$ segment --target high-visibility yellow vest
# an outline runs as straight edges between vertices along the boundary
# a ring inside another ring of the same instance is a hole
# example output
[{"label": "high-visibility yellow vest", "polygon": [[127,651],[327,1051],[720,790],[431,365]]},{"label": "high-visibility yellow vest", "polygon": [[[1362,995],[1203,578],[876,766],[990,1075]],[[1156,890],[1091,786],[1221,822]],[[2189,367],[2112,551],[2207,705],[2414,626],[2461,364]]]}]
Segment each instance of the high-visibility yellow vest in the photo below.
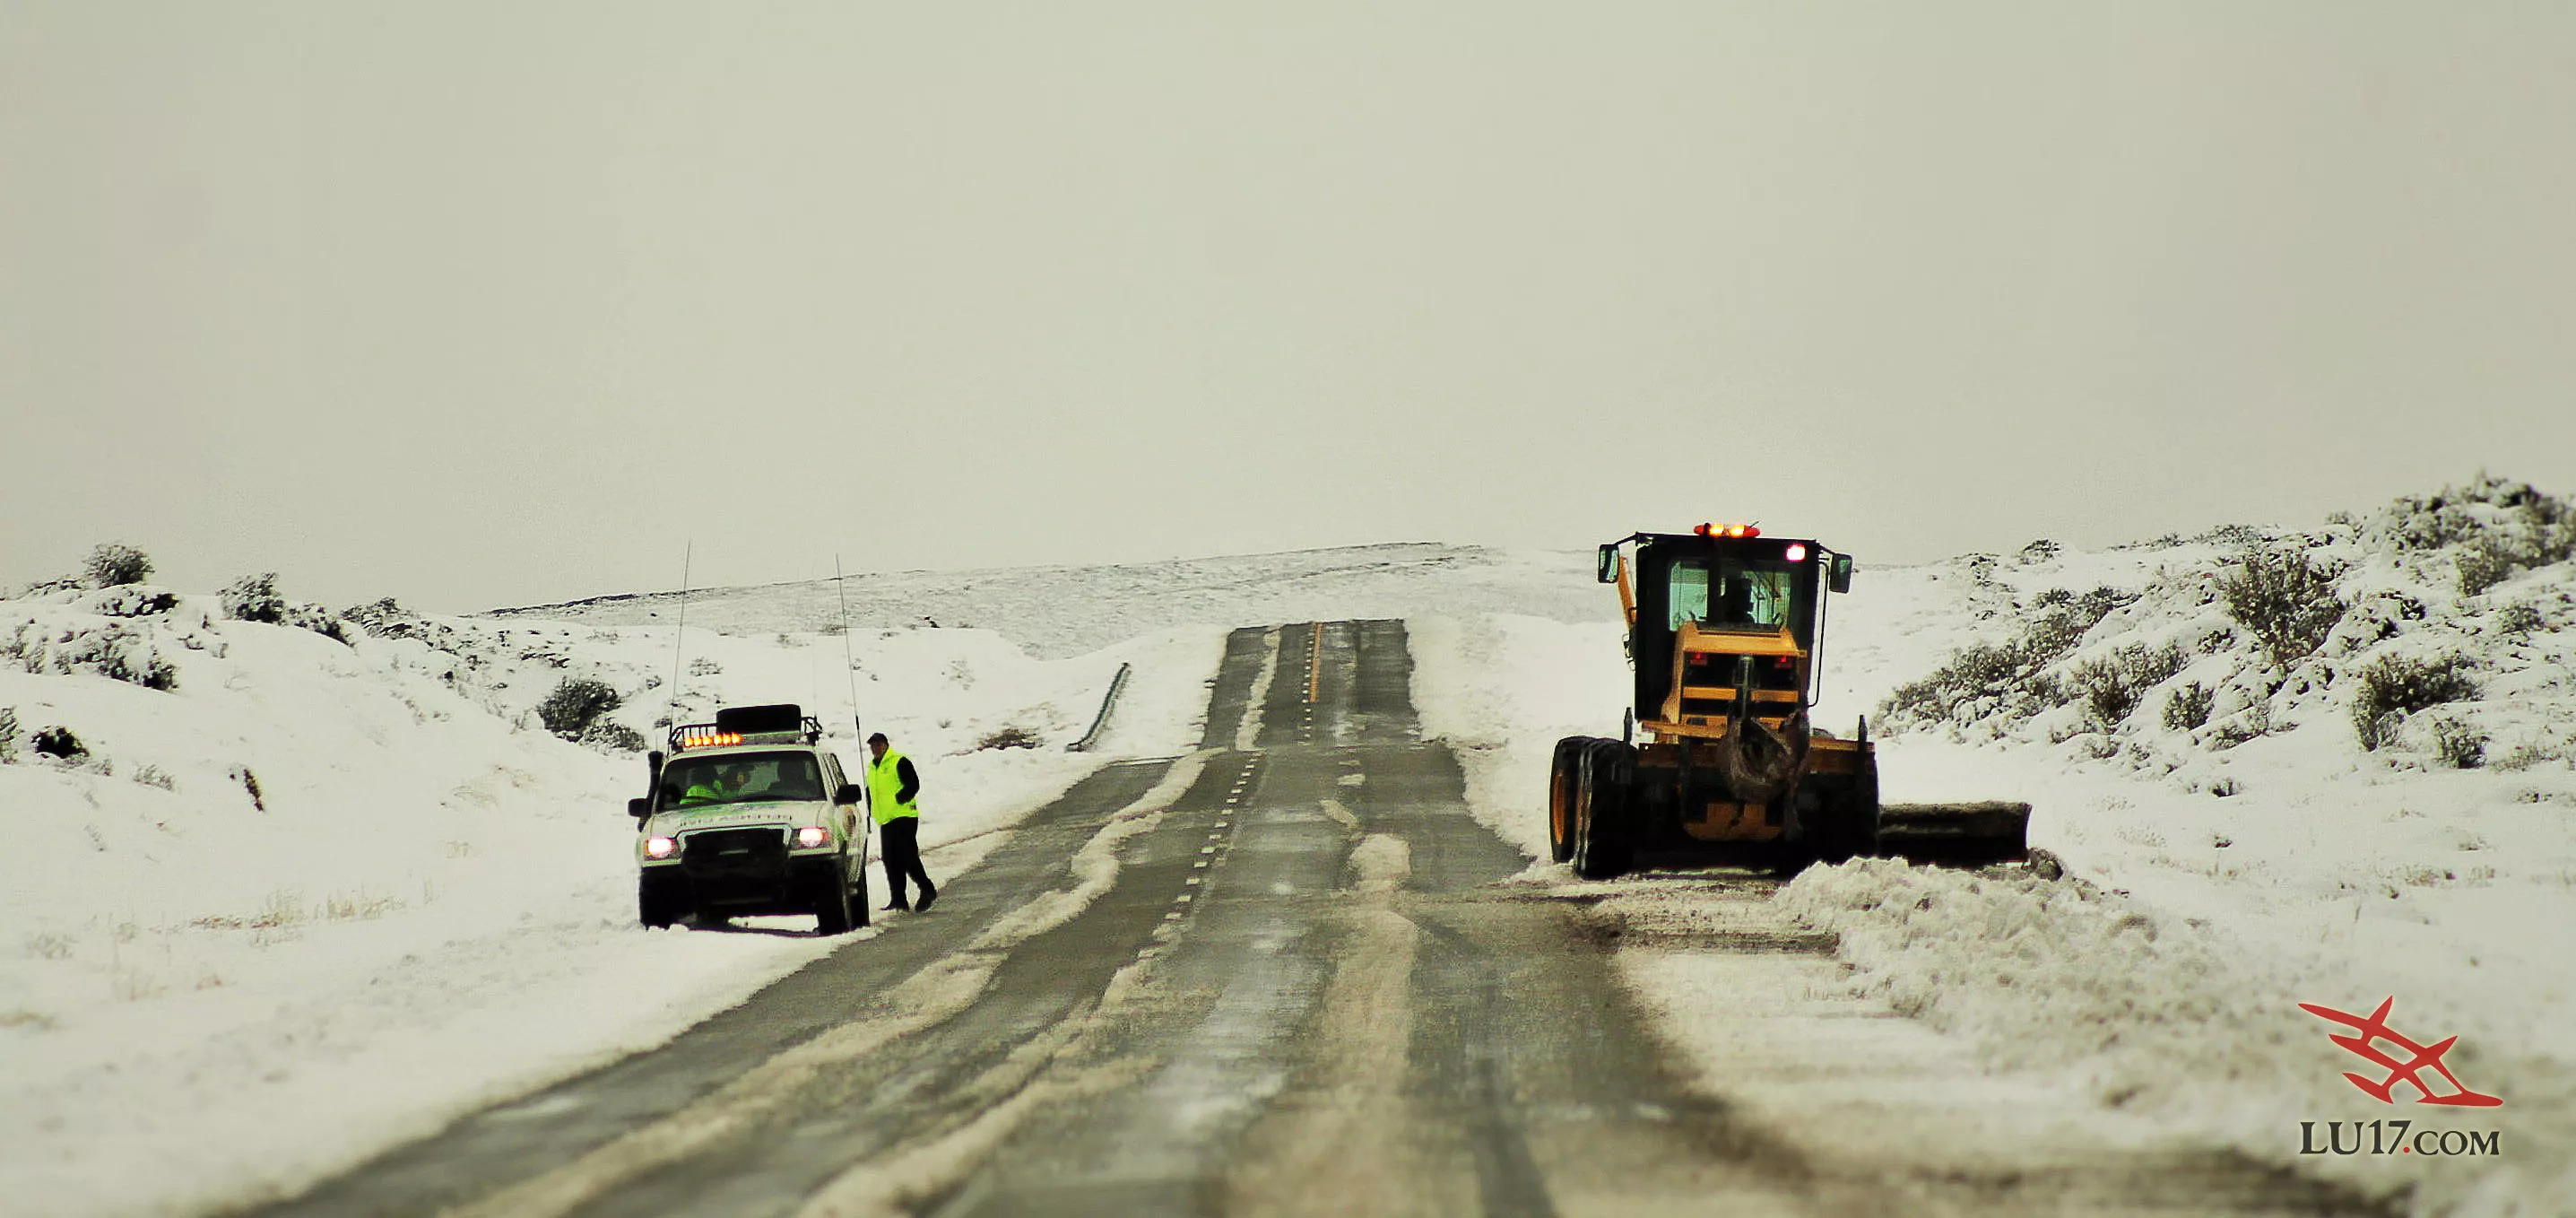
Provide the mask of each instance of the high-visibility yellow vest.
[{"label": "high-visibility yellow vest", "polygon": [[899,764],[905,759],[903,755],[889,749],[883,758],[871,763],[868,773],[872,819],[881,826],[897,818],[919,816],[916,803],[899,803],[896,796],[902,785],[898,771]]}]

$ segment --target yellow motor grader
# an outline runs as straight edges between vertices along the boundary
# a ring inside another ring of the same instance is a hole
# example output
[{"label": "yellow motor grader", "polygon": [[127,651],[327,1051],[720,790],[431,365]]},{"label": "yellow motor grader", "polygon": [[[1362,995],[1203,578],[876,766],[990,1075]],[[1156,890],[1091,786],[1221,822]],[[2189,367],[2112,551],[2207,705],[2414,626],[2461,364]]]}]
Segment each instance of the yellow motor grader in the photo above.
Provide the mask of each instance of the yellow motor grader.
[{"label": "yellow motor grader", "polygon": [[1619,586],[1635,680],[1621,738],[1568,737],[1555,747],[1548,797],[1552,854],[1587,879],[1625,873],[1638,852],[1689,852],[1790,867],[1872,853],[1963,863],[1997,862],[2026,856],[2027,803],[1881,805],[1876,762],[1864,716],[1847,739],[1813,726],[1829,598],[1849,591],[1854,560],[1811,540],[1766,537],[1753,525],[1704,524],[1687,534],[1636,534],[1599,547],[1597,578]]}]

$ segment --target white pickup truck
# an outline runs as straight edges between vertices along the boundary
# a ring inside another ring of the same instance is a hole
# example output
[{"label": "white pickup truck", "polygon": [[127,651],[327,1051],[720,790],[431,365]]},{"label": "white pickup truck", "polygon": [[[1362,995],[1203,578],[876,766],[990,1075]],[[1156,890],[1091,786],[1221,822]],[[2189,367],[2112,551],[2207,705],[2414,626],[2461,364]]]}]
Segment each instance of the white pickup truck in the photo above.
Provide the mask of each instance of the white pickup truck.
[{"label": "white pickup truck", "polygon": [[703,926],[740,914],[814,914],[819,934],[836,935],[867,924],[865,789],[850,782],[834,753],[819,745],[821,726],[793,704],[723,708],[713,722],[672,728],[668,751],[649,754],[650,795],[629,801],[629,813],[638,820],[639,916],[644,926],[661,928],[692,915]]}]

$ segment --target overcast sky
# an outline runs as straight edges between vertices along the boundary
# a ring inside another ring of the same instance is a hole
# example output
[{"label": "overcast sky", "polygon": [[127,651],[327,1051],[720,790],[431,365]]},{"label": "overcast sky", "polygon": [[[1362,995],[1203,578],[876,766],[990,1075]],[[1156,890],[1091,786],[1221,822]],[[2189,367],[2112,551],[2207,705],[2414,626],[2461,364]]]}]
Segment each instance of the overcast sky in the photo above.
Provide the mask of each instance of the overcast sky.
[{"label": "overcast sky", "polygon": [[273,568],[291,595],[458,610],[677,585],[691,538],[698,584],[762,582],[874,569],[1137,560],[1403,539],[1577,547],[1636,530],[1747,516],[1885,562],[2056,538],[2091,545],[2240,520],[2297,524],[2490,470],[2576,493],[2576,13],[2565,3],[1592,3],[226,4],[0,3],[0,584],[68,571],[99,540],[139,543],[183,589]]}]

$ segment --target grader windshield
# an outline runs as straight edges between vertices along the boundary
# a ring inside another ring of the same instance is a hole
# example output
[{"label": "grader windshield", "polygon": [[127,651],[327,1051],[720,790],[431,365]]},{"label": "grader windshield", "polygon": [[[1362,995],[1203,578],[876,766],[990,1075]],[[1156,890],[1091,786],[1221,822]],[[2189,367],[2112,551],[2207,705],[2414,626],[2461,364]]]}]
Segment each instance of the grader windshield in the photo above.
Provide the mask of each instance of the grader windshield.
[{"label": "grader windshield", "polygon": [[1678,630],[1684,622],[1697,622],[1702,629],[1774,631],[1791,621],[1795,599],[1794,574],[1784,563],[1721,563],[1712,559],[1681,559],[1671,566],[1667,605],[1668,629]]}]

